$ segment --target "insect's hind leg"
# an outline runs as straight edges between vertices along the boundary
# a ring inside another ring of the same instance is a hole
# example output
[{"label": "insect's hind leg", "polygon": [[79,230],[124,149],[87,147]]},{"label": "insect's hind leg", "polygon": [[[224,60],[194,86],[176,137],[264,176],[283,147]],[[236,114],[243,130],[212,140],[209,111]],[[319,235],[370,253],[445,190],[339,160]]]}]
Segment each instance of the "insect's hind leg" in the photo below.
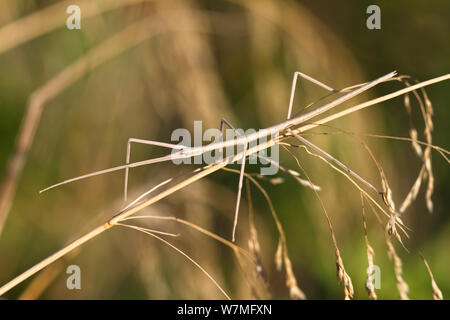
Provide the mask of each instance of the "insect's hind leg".
[{"label": "insect's hind leg", "polygon": [[243,184],[243,178],[245,170],[246,154],[247,149],[248,147],[248,143],[245,143],[244,146],[242,160],[239,179],[238,188],[238,192],[236,204],[234,221],[233,226],[232,238],[232,242],[235,242],[235,235],[238,219],[239,208]]},{"label": "insect's hind leg", "polygon": [[[185,148],[184,146],[167,143],[149,140],[140,139],[134,138],[129,138],[128,140],[127,147],[126,162],[127,166],[130,162],[131,148],[131,143],[136,143],[150,145],[158,146],[173,149],[181,149]],[[124,192],[124,202],[128,201],[127,200],[128,179],[129,173],[129,167],[126,167],[125,170]]]},{"label": "insect's hind leg", "polygon": [[338,92],[338,91],[312,77],[305,74],[301,72],[298,71],[294,73],[291,90],[289,105],[288,110],[287,119],[290,119],[292,115],[292,110],[293,106],[294,98],[298,77],[301,77],[331,92]]},{"label": "insect's hind leg", "polygon": [[[238,219],[239,210],[242,190],[243,184],[243,178],[245,170],[245,166],[246,152],[248,147],[248,143],[245,143],[244,146],[241,166],[240,171],[238,187],[237,201],[236,202],[235,213],[233,225],[232,238],[232,242],[235,242],[235,236]],[[223,141],[223,129],[225,125],[232,129],[238,136],[242,136],[229,121],[224,118],[222,118],[220,124],[220,141]]]}]

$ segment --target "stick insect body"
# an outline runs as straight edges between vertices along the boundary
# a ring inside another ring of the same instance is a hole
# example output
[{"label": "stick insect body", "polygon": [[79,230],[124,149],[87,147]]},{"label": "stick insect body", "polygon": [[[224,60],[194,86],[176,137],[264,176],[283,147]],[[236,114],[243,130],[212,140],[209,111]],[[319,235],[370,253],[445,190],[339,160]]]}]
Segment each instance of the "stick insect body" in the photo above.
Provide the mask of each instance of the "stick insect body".
[{"label": "stick insect body", "polygon": [[[234,156],[219,160],[213,164],[221,163],[227,165],[242,159],[239,181],[232,236],[234,242],[237,223],[246,158],[272,146],[281,139],[291,136],[295,137],[335,163],[361,182],[381,195],[383,193],[342,163],[298,134],[317,125],[308,125],[304,127],[293,129],[311,119],[324,113],[380,83],[391,80],[398,72],[393,71],[372,81],[347,88],[352,90],[336,90],[325,84],[301,72],[295,72],[292,83],[287,119],[284,121],[269,127],[247,135],[239,135],[233,139],[222,141],[222,134],[220,140],[204,146],[189,147],[156,141],[131,138],[128,140],[126,160],[127,164],[94,172],[63,181],[40,191],[40,193],[64,184],[90,177],[119,170],[125,170],[124,194],[124,200],[127,200],[128,179],[129,169],[135,167],[172,160],[189,158],[213,151],[233,146],[243,146],[244,150]],[[291,118],[297,81],[299,77],[309,81],[333,93],[347,92],[335,99],[304,114]],[[176,150],[180,150],[168,155],[156,158],[130,163],[131,143],[138,143],[163,147]],[[450,74],[415,85],[386,96],[369,101],[365,104],[360,104],[361,108],[384,101],[426,85],[450,78]],[[260,143],[254,148],[248,148],[249,144],[269,136],[276,137],[265,143]],[[221,119],[220,130],[222,132],[224,125],[236,130],[226,119]],[[324,123],[336,119],[336,114],[320,120]],[[124,208],[128,208],[136,203],[136,200]],[[344,110],[339,116],[347,114]]]},{"label": "stick insect body", "polygon": [[[234,241],[240,202],[243,178],[245,167],[245,161],[248,145],[252,142],[268,136],[278,136],[284,132],[291,132],[290,128],[305,122],[331,109],[382,82],[395,76],[396,72],[394,71],[360,86],[353,90],[305,114],[291,118],[296,85],[299,76],[332,92],[338,92],[338,91],[307,75],[300,72],[295,72],[293,79],[289,104],[287,120],[257,132],[246,135],[241,135],[234,139],[224,141],[214,142],[206,146],[188,147],[155,141],[131,138],[129,139],[127,149],[126,165],[121,166],[99,171],[67,180],[49,187],[41,191],[42,192],[58,186],[64,184],[92,176],[114,171],[125,169],[124,200],[127,201],[127,193],[129,168],[155,163],[172,160],[189,158],[194,156],[201,155],[208,152],[233,146],[244,146],[241,158],[242,160],[240,173],[232,239]],[[131,142],[159,146],[174,149],[180,149],[179,151],[166,156],[142,161],[130,164]],[[221,133],[224,125],[235,129],[226,119],[222,119],[220,125]],[[364,180],[358,176],[359,180]]]}]

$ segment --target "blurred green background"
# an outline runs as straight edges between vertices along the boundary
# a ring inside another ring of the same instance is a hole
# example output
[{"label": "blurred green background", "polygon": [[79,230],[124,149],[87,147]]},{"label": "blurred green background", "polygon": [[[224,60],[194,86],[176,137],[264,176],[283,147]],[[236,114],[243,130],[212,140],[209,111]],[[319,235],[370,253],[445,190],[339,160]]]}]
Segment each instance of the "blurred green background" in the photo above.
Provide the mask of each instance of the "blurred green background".
[{"label": "blurred green background", "polygon": [[[42,113],[19,178],[0,240],[0,286],[74,239],[111,217],[122,205],[123,172],[105,175],[70,184],[40,195],[38,190],[62,180],[124,163],[128,137],[170,142],[171,131],[182,126],[192,131],[194,120],[203,120],[204,128],[217,127],[223,116],[239,128],[262,128],[285,120],[293,71],[302,71],[337,89],[374,79],[395,69],[423,81],[450,72],[450,3],[446,1],[376,1],[381,9],[381,30],[366,29],[368,1],[236,1],[137,1],[43,1],[7,0],[0,2],[0,169],[4,180],[27,106],[40,102]],[[148,236],[116,226],[30,280],[26,280],[3,297],[10,299],[212,299],[224,297],[202,273],[174,250]],[[261,182],[271,197],[286,233],[289,253],[300,288],[312,299],[343,299],[343,288],[337,283],[334,251],[324,215],[313,193],[282,173],[286,181],[278,185]],[[446,203],[450,182],[448,164],[436,153],[432,153],[435,177],[434,214],[426,211],[423,189],[412,207],[405,212],[404,221],[412,230],[406,244],[410,253],[395,245],[403,262],[404,280],[409,284],[411,299],[431,299],[431,282],[417,250],[427,258],[444,298],[450,296],[450,220]],[[353,281],[356,299],[368,299],[364,286],[367,264],[359,191],[327,165],[299,150],[294,150],[314,183],[324,187],[320,194],[333,223],[344,264]],[[218,172],[149,208],[145,213],[180,216],[230,240],[238,176],[228,172]],[[181,234],[177,239],[168,239],[191,255],[215,277],[233,299],[254,297],[232,250],[199,233],[172,223],[149,223],[149,227]],[[415,180],[421,165],[408,143],[366,138],[390,180],[396,202],[400,203]],[[400,97],[330,123],[347,131],[408,136],[408,118]],[[284,272],[277,272],[273,261],[279,237],[265,201],[256,188],[252,189],[261,254],[268,279],[270,297],[277,299],[289,298]],[[376,169],[359,143],[346,136],[318,136],[310,139],[380,187]],[[383,231],[368,211],[368,236],[375,251],[375,264],[381,267],[381,289],[376,291],[380,299],[398,299],[393,264],[387,257]],[[448,81],[425,88],[434,106],[434,144],[449,149],[450,87]],[[130,187],[134,196],[167,178],[190,169],[166,163],[131,170]],[[295,112],[325,94],[323,90],[300,80],[295,103]],[[82,290],[67,290],[65,268],[74,263],[82,269]],[[81,6],[81,30],[67,30],[65,8],[72,3]],[[237,244],[248,248],[247,204],[243,196]],[[398,83],[386,83],[351,101],[350,105],[402,88]],[[133,145],[132,160],[137,161],[165,154],[165,149]],[[413,101],[413,117],[423,140],[423,128],[417,103]],[[284,151],[280,162],[297,171],[296,162]],[[258,172],[257,166],[249,166],[248,172]]]}]

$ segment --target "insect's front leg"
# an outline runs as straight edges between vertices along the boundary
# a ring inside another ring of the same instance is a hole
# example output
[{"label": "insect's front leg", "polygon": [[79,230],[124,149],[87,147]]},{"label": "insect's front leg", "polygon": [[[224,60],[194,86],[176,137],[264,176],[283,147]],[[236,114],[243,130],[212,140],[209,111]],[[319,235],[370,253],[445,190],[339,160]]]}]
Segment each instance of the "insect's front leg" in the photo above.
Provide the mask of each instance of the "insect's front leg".
[{"label": "insect's front leg", "polygon": [[302,77],[302,78],[311,82],[331,92],[336,92],[338,91],[325,84],[317,80],[312,77],[298,71],[294,73],[291,89],[290,99],[288,109],[287,119],[290,119],[292,115],[292,111],[294,99],[298,77]]},{"label": "insect's front leg", "polygon": [[[244,146],[242,153],[242,159],[239,178],[237,198],[235,210],[234,220],[233,224],[232,239],[233,243],[235,240],[235,236],[238,219],[240,203],[243,184],[243,178],[245,170],[246,154],[248,147],[248,143],[246,140],[245,143],[236,145],[239,146]],[[222,118],[220,124],[220,141],[223,142],[223,130],[225,125],[234,131],[237,136],[242,137],[242,136],[230,122],[224,118]]]},{"label": "insect's front leg", "polygon": [[[140,139],[133,138],[129,138],[128,141],[127,145],[126,164],[127,166],[130,162],[131,148],[131,143],[136,143],[150,145],[163,147],[173,149],[181,149],[185,148],[185,147],[178,145],[156,141]],[[128,201],[127,200],[128,179],[129,173],[129,168],[128,165],[125,169],[124,193],[124,202]]]}]

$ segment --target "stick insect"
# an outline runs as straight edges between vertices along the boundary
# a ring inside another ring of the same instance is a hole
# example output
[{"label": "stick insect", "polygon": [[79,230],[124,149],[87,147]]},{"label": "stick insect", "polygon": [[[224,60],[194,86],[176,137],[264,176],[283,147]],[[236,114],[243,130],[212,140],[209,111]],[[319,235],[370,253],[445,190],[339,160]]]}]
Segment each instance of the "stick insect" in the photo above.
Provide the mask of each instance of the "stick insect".
[{"label": "stick insect", "polygon": [[[50,189],[75,181],[119,170],[125,170],[124,193],[124,201],[127,202],[129,168],[137,167],[172,160],[189,158],[213,151],[233,146],[240,146],[244,149],[235,156],[219,161],[225,161],[226,165],[233,163],[240,160],[241,163],[232,234],[232,240],[234,243],[239,211],[245,165],[247,156],[253,156],[260,151],[269,147],[283,138],[293,136],[323,156],[332,161],[362,183],[379,194],[383,193],[344,164],[320,148],[298,134],[305,131],[311,127],[293,129],[305,122],[322,114],[350,99],[364,92],[380,83],[390,80],[398,74],[395,70],[372,81],[351,87],[346,93],[331,101],[306,113],[292,118],[294,100],[298,79],[302,78],[328,91],[332,94],[342,92],[344,90],[337,90],[306,74],[296,71],[293,76],[286,120],[257,132],[245,135],[240,135],[236,138],[223,141],[221,133],[220,140],[204,146],[190,147],[157,141],[131,138],[127,141],[126,164],[90,173],[66,180],[48,187],[40,191],[41,193]],[[130,163],[131,147],[132,143],[144,144],[178,150],[166,156]],[[260,144],[256,148],[248,149],[250,143],[269,136],[275,137],[270,143],[264,146]],[[223,117],[220,122],[220,132],[222,133],[225,126],[235,130],[234,126]],[[416,85],[397,92],[395,96],[411,91],[421,86]],[[430,80],[426,85],[447,79],[449,75]],[[374,99],[363,107],[395,97],[387,95],[385,100]],[[332,116],[321,120],[327,122],[333,120]],[[135,201],[124,208],[128,208],[136,203]],[[279,167],[279,163],[274,163]]]},{"label": "stick insect", "polygon": [[[145,208],[189,185],[231,164],[256,154],[290,137],[300,137],[302,142],[312,148],[326,158],[332,159],[335,164],[367,186],[380,193],[377,189],[346,166],[318,147],[299,135],[306,131],[362,109],[394,98],[423,87],[450,79],[450,73],[409,86],[405,88],[345,109],[310,123],[306,122],[326,112],[382,82],[393,80],[396,74],[394,71],[369,82],[357,85],[340,90],[336,90],[309,76],[300,72],[296,72],[293,79],[287,116],[286,120],[267,128],[251,134],[239,136],[235,139],[215,142],[204,146],[196,147],[188,147],[155,141],[129,138],[127,146],[126,164],[119,166],[87,174],[63,181],[40,191],[41,193],[58,186],[82,179],[120,170],[125,170],[124,199],[127,199],[128,173],[130,168],[177,159],[185,159],[211,151],[239,145],[245,148],[235,155],[226,157],[204,167],[195,169],[192,176],[148,199],[143,199],[148,195],[162,186],[169,183],[172,179],[165,180],[140,196],[125,207],[103,224],[92,230],[30,268],[4,285],[0,289],[0,296],[55,261],[98,235]],[[339,93],[345,93],[335,99],[299,116],[292,117],[293,106],[296,84],[299,77],[312,82],[327,90],[332,94]],[[130,163],[131,143],[139,143],[179,150],[166,156]],[[234,236],[239,210],[243,176],[245,171],[245,161],[242,161],[239,179],[239,190],[236,203],[233,231]],[[255,146],[248,147],[250,143],[267,136],[274,137]],[[228,121],[222,119],[220,126],[221,130],[225,125],[232,127]],[[449,163],[444,153],[449,154],[446,150],[432,146],[441,153]],[[401,224],[401,220],[396,215],[394,220]],[[413,138],[412,142],[421,143]],[[370,198],[380,208],[379,204]]]}]

